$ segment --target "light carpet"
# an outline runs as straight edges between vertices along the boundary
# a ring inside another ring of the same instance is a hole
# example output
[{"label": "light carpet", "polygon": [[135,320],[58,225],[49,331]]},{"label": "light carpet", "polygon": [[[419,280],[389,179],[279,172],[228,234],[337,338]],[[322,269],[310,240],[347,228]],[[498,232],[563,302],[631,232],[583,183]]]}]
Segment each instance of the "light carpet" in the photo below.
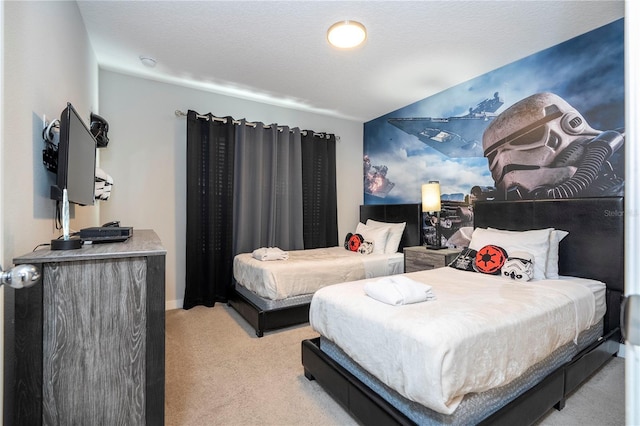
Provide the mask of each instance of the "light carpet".
[{"label": "light carpet", "polygon": [[[253,329],[231,308],[222,303],[213,308],[197,307],[187,310],[174,310],[166,312],[166,363],[165,426],[236,425],[354,425],[358,424],[315,382],[304,377],[301,361],[301,340],[318,336],[307,324],[266,333],[264,337],[257,338]],[[548,426],[624,425],[624,359],[614,358],[573,394],[562,411],[551,410],[538,424]]]}]

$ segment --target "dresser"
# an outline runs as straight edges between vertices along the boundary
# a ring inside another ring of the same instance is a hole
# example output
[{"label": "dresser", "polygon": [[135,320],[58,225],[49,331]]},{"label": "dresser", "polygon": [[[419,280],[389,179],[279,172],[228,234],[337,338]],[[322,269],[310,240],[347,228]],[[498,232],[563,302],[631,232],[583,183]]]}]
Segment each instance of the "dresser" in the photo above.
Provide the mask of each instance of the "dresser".
[{"label": "dresser", "polygon": [[5,292],[5,353],[5,401],[4,424],[19,425],[164,425],[165,273],[166,251],[156,233],[150,230],[136,230],[126,242],[86,245],[76,250],[37,250],[14,259],[15,264],[34,264],[41,273],[41,281],[32,287]]},{"label": "dresser", "polygon": [[404,262],[405,272],[412,272],[443,267],[449,265],[456,257],[460,253],[460,249],[448,249],[450,248],[436,250],[428,249],[424,246],[404,247]]}]

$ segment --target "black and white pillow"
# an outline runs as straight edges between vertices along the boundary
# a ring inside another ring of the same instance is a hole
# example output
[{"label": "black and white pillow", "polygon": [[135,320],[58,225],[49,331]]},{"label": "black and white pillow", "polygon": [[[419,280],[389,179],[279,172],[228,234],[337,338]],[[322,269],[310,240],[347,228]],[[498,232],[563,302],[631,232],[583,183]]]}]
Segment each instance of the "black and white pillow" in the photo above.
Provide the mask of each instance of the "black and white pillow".
[{"label": "black and white pillow", "polygon": [[464,248],[458,255],[449,265],[449,266],[460,270],[472,272],[476,272],[474,268],[475,259],[478,251],[468,248]]}]

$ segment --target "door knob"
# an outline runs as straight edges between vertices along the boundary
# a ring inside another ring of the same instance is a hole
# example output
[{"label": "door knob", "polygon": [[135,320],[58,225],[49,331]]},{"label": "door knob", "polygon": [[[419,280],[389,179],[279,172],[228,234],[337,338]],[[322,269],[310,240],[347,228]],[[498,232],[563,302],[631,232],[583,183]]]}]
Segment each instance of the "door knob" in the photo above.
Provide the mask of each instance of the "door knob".
[{"label": "door knob", "polygon": [[38,282],[40,278],[40,274],[38,270],[34,265],[26,264],[22,264],[17,266],[16,266],[7,271],[2,271],[2,267],[0,265],[0,285],[5,284],[13,288],[19,289],[31,287]]}]

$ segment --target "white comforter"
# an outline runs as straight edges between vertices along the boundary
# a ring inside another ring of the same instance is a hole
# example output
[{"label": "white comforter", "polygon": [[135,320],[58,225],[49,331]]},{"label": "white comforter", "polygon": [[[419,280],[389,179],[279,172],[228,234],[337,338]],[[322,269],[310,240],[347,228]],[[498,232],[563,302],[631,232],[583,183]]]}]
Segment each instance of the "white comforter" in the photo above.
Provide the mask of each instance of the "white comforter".
[{"label": "white comforter", "polygon": [[517,283],[498,277],[446,268],[439,269],[411,273],[406,276],[431,286],[437,300],[399,306],[385,304],[366,296],[363,289],[367,280],[326,287],[315,293],[311,303],[310,322],[315,330],[338,345],[355,361],[383,382],[407,398],[442,413],[451,414],[467,393],[483,391],[506,384],[562,345],[576,339],[579,333],[597,323],[594,292],[585,283],[593,285],[594,281],[581,279],[548,280],[525,283]]},{"label": "white comforter", "polygon": [[250,253],[240,254],[234,257],[233,268],[234,277],[238,283],[262,297],[273,300],[278,300],[297,295],[310,294],[327,285],[400,273],[404,270],[402,253],[386,254],[372,254],[366,255],[346,250],[343,246],[313,249],[288,251],[288,260],[261,261],[254,258]]}]

